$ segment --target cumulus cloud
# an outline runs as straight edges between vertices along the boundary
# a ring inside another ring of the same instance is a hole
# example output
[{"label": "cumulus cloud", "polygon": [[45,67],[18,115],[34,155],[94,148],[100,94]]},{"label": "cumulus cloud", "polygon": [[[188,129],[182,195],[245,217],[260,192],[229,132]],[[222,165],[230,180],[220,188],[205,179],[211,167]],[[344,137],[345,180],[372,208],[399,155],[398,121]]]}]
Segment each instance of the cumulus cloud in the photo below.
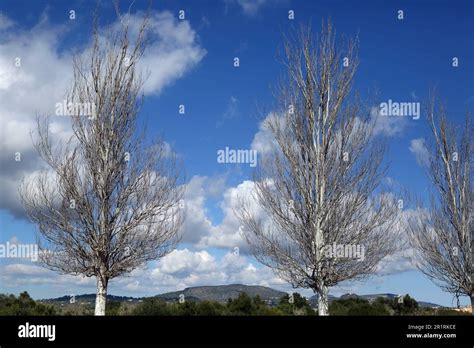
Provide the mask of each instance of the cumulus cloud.
[{"label": "cumulus cloud", "polygon": [[[145,268],[137,269],[123,277],[111,280],[109,293],[116,294],[127,294],[135,296],[148,296],[169,291],[174,291],[193,286],[231,284],[240,283],[250,285],[259,285],[273,287],[289,291],[290,287],[276,276],[270,269],[260,266],[244,256],[234,252],[228,252],[219,258],[204,250],[194,251],[187,249],[175,250],[158,261],[150,264]],[[3,285],[4,291],[20,286],[48,286],[48,294],[56,294],[51,296],[60,296],[73,290],[77,294],[81,291],[85,292],[94,290],[95,279],[62,275],[33,264],[26,264],[14,263],[4,266],[0,266],[0,280]]]},{"label": "cumulus cloud", "polygon": [[[3,38],[0,42],[0,104],[1,139],[0,164],[2,170],[0,177],[1,196],[0,209],[5,209],[20,218],[24,215],[17,193],[19,179],[43,168],[31,141],[30,132],[35,129],[35,115],[53,115],[56,103],[64,101],[66,90],[72,85],[72,57],[70,52],[73,48],[62,49],[66,32],[65,27],[49,25],[46,15],[42,17],[37,25],[26,30],[16,29],[14,21],[2,14],[0,18],[0,34]],[[169,11],[152,13],[150,20],[151,38],[150,44],[141,62],[141,70],[149,72],[144,89],[145,94],[158,94],[165,88],[183,76],[198,63],[202,60],[206,52],[199,44],[197,35],[188,21],[177,21]],[[51,117],[51,131],[53,140],[66,140],[71,134],[70,125],[67,117]],[[132,29],[139,25],[139,17],[131,16],[130,23]],[[21,161],[17,161],[15,157],[18,152],[21,156]]]},{"label": "cumulus cloud", "polygon": [[263,156],[267,154],[272,152],[278,145],[273,135],[266,125],[274,119],[279,118],[281,122],[285,122],[284,118],[273,112],[271,112],[259,123],[259,127],[257,132],[255,135],[251,144],[251,149],[256,150],[259,156]]},{"label": "cumulus cloud", "polygon": [[394,225],[392,233],[395,233],[398,237],[398,242],[400,243],[401,249],[396,253],[386,257],[378,264],[376,271],[376,275],[382,276],[400,273],[408,271],[412,271],[417,269],[416,264],[416,250],[411,246],[407,232],[409,221],[414,218],[420,216],[425,215],[427,212],[420,209],[405,209],[400,212],[397,223]]},{"label": "cumulus cloud", "polygon": [[410,152],[414,154],[417,162],[420,166],[425,167],[429,166],[429,161],[430,155],[428,149],[427,150],[425,139],[421,138],[416,138],[418,139],[413,139],[411,140],[409,148]]},{"label": "cumulus cloud", "polygon": [[66,291],[70,294],[72,289],[78,290],[78,288],[86,288],[90,287],[92,289],[95,285],[95,279],[79,276],[66,275],[57,273],[42,267],[36,264],[28,263],[11,263],[0,267],[0,281],[2,284],[2,291],[8,291],[15,288],[20,287],[22,288],[30,286],[43,286],[47,287],[53,291],[58,289],[58,295],[64,295]]},{"label": "cumulus cloud", "polygon": [[[147,94],[159,94],[163,88],[171,84],[197,65],[206,55],[206,50],[199,45],[197,34],[191,27],[190,22],[183,20],[178,21],[171,12],[165,11],[166,12],[156,13],[150,18],[150,25],[152,41],[145,52],[140,64],[149,74],[144,86],[144,92]],[[133,20],[139,21],[139,17],[133,17]]]},{"label": "cumulus cloud", "polygon": [[187,249],[175,250],[166,257],[160,260],[159,267],[160,272],[167,274],[179,274],[189,272],[193,270],[197,272],[206,272],[212,270],[213,266],[215,263],[215,258],[206,251],[192,252]]},{"label": "cumulus cloud", "polygon": [[[237,247],[241,253],[246,254],[249,252],[249,248],[240,231],[240,224],[234,212],[240,205],[240,198],[245,197],[247,198],[252,196],[253,186],[253,181],[245,181],[234,187],[225,187],[225,176],[210,177],[200,176],[194,176],[187,184],[184,198],[185,214],[185,220],[182,228],[183,242],[192,244],[197,248],[203,249],[210,248],[220,248],[228,250],[233,250]],[[210,216],[211,214],[207,207],[208,199],[217,197],[222,196],[219,206],[223,214],[222,220],[218,223],[213,223]],[[256,204],[255,204],[256,211],[260,210]]]},{"label": "cumulus cloud", "polygon": [[209,178],[200,176],[195,176],[187,183],[186,187],[184,199],[185,219],[182,228],[182,242],[195,244],[199,242],[202,236],[206,235],[215,229],[208,215],[208,211],[206,205],[206,201],[209,193],[206,189],[208,186]]},{"label": "cumulus cloud", "polygon": [[230,284],[239,283],[251,285],[255,285],[283,287],[287,286],[283,281],[276,277],[270,269],[255,264],[246,257],[234,252],[229,252],[218,258],[205,251],[193,251],[186,249],[176,250],[161,259],[157,264],[141,274],[141,281],[143,286],[147,287],[152,291],[171,291],[193,286]]},{"label": "cumulus cloud", "polygon": [[[14,215],[21,216],[22,212],[16,190],[19,178],[41,168],[36,152],[31,141],[30,132],[35,126],[35,116],[53,113],[55,103],[63,99],[65,91],[70,81],[70,56],[66,53],[62,55],[57,54],[58,38],[61,32],[60,28],[48,28],[43,24],[39,24],[30,30],[5,33],[4,39],[0,45],[0,51],[4,52],[0,58],[0,120],[2,127],[0,162],[2,169],[0,176],[0,184],[2,196],[0,203],[0,208],[9,209]],[[66,139],[70,133],[67,129],[67,119],[58,117],[52,120],[52,135],[58,139]]]},{"label": "cumulus cloud", "polygon": [[[263,209],[258,205],[254,198],[254,182],[249,180],[245,180],[235,186],[226,186],[226,176],[217,176],[213,177],[199,176],[194,176],[187,184],[184,198],[185,218],[181,231],[182,235],[182,242],[191,244],[195,247],[201,249],[214,248],[218,248],[231,251],[238,247],[239,252],[246,255],[250,252],[249,246],[242,235],[241,225],[235,213],[242,203],[242,199],[245,199],[255,214],[266,221],[268,218],[264,213]],[[209,198],[218,199],[220,198],[219,207],[222,213],[222,219],[218,222],[213,222],[211,213],[208,208]]]},{"label": "cumulus cloud", "polygon": [[251,181],[244,181],[237,186],[228,188],[223,195],[223,199],[220,205],[223,215],[221,223],[213,227],[206,235],[202,236],[196,246],[201,248],[214,247],[229,249],[239,248],[240,252],[245,253],[249,253],[249,247],[241,233],[240,227],[241,225],[235,213],[235,210],[240,207],[242,198],[247,198],[254,209],[255,213],[261,212],[261,210],[252,198],[254,189],[254,183]]},{"label": "cumulus cloud", "polygon": [[48,274],[49,276],[49,271],[46,269],[35,265],[25,264],[9,264],[3,268],[4,275],[33,276],[43,275]]},{"label": "cumulus cloud", "polygon": [[380,107],[373,107],[371,110],[371,117],[374,129],[373,130],[374,136],[381,134],[390,137],[400,135],[404,131],[408,124],[407,117],[388,116],[384,116],[380,115]]},{"label": "cumulus cloud", "polygon": [[[238,197],[249,197],[254,187],[253,181],[245,181],[238,185],[224,190],[221,206],[224,216],[220,224],[212,225],[204,204],[197,204],[204,211],[193,211],[193,215],[199,214],[200,219],[207,222],[194,239],[195,250],[188,248],[177,249],[157,261],[148,264],[112,281],[109,293],[142,296],[177,290],[192,286],[240,283],[251,285],[260,285],[272,287],[285,291],[291,291],[291,287],[275,275],[271,269],[260,264],[246,254],[247,248],[239,230],[239,223],[233,212],[240,202]],[[60,275],[31,263],[0,265],[0,282],[9,286],[4,286],[5,290],[16,286],[47,285],[60,296],[62,291],[88,292],[94,290],[94,279],[67,275]],[[385,258],[377,268],[376,275],[383,276],[416,269],[413,260],[414,251],[407,247],[397,254]],[[188,192],[188,198],[192,198],[197,202],[206,198],[205,188],[212,180],[205,177],[193,177],[190,182],[193,189]],[[402,239],[404,224],[413,214],[418,214],[418,211],[409,210],[402,212],[400,221],[395,227]],[[189,221],[189,232],[196,231],[192,225],[199,226],[199,219]],[[213,251],[216,246],[227,251],[221,256]],[[253,208],[256,214],[262,214],[255,202]],[[309,290],[303,293],[311,295]]]}]

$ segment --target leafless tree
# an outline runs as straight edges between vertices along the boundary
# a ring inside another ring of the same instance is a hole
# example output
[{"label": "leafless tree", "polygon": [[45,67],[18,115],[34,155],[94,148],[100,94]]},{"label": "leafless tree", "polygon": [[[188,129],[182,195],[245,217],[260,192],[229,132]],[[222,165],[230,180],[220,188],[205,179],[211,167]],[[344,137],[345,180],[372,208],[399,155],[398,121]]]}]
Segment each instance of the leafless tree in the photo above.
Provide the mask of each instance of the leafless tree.
[{"label": "leafless tree", "polygon": [[[119,23],[109,28],[106,34],[99,32],[97,16],[95,20],[92,46],[86,54],[75,56],[73,65],[74,79],[72,90],[66,94],[71,113],[72,137],[65,143],[51,141],[50,118],[38,119],[35,146],[50,170],[29,181],[24,180],[20,188],[22,202],[30,219],[39,227],[38,240],[40,244],[40,259],[46,267],[67,274],[95,277],[97,281],[95,315],[105,315],[107,287],[110,280],[131,271],[144,263],[161,257],[173,250],[179,239],[178,231],[182,221],[179,205],[183,192],[180,183],[180,169],[175,156],[160,138],[151,144],[146,140],[145,131],[139,131],[137,118],[143,96],[140,92],[144,82],[136,68],[146,46],[148,16],[137,26],[129,14],[122,17],[118,11]],[[88,105],[92,113],[88,115],[80,114],[74,105]]]},{"label": "leafless tree", "polygon": [[473,140],[474,131],[471,114],[467,116],[461,132],[452,124],[448,122],[445,108],[432,97],[428,105],[427,118],[431,129],[432,137],[427,165],[427,173],[435,189],[431,197],[430,209],[425,209],[420,205],[418,210],[419,214],[413,215],[409,222],[409,232],[414,246],[419,252],[418,265],[421,271],[444,290],[453,294],[459,299],[459,296],[469,296],[471,300],[471,305],[474,306],[474,268],[473,264],[474,240],[473,214],[474,200],[472,181],[473,171],[472,161],[473,157]]},{"label": "leafless tree", "polygon": [[[278,92],[280,107],[279,115],[268,118],[265,125],[274,138],[274,149],[271,154],[259,159],[259,165],[254,175],[255,191],[254,199],[264,212],[264,217],[257,214],[249,199],[242,199],[242,208],[236,212],[240,219],[243,233],[258,260],[271,268],[294,287],[311,288],[319,296],[318,311],[320,315],[328,315],[328,289],[342,281],[360,279],[374,272],[380,261],[398,248],[391,229],[397,221],[398,205],[393,195],[376,191],[386,169],[382,164],[386,140],[373,137],[370,112],[364,113],[357,97],[350,103],[350,89],[357,66],[357,39],[349,40],[341,47],[337,46],[333,27],[329,24],[323,26],[320,38],[315,44],[310,28],[303,28],[294,39],[287,39],[285,45],[285,66],[288,72]],[[364,256],[353,252],[355,248],[360,248]]]}]

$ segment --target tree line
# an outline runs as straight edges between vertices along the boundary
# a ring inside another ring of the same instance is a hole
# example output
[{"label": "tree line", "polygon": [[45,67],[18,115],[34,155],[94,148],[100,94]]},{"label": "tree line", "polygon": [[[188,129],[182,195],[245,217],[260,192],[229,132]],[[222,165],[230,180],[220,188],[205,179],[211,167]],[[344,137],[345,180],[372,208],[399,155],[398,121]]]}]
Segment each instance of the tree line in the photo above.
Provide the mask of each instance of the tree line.
[{"label": "tree line", "polygon": [[[187,301],[182,304],[178,301],[170,302],[154,297],[145,298],[141,303],[133,303],[125,301],[109,301],[105,315],[112,316],[130,315],[135,316],[299,316],[303,315],[307,316],[318,315],[317,311],[312,308],[308,300],[298,293],[282,296],[276,304],[270,304],[263,300],[259,296],[251,297],[245,293],[241,293],[237,298],[230,299],[225,303],[213,301]],[[329,305],[329,314],[346,316],[359,315],[470,315],[466,313],[447,308],[438,308],[420,307],[416,300],[405,294],[402,301],[397,298],[388,298],[380,297],[372,301],[359,298],[335,299]],[[25,290],[19,296],[0,294],[0,315],[11,315],[22,316],[26,315],[37,316],[62,315],[93,315],[95,306],[89,304],[84,305],[80,304],[72,305],[46,304],[33,300]]]}]

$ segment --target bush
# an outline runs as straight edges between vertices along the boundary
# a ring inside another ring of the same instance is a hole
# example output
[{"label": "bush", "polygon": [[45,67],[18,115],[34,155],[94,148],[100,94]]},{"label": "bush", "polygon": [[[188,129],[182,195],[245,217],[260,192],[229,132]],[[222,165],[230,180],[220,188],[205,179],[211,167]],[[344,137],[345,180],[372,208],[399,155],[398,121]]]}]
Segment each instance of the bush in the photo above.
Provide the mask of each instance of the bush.
[{"label": "bush", "polygon": [[229,314],[234,315],[250,315],[254,314],[254,309],[255,309],[253,305],[252,300],[246,293],[240,293],[238,297],[235,299],[229,299],[227,305],[228,311],[229,309]]},{"label": "bush", "polygon": [[396,315],[415,315],[418,309],[418,304],[416,300],[412,298],[411,298],[408,294],[403,297],[403,299],[400,304],[398,297],[393,299],[391,305]]},{"label": "bush", "polygon": [[14,295],[0,295],[0,315],[9,315],[24,316],[28,315],[35,316],[40,316],[55,315],[56,312],[53,306],[45,305],[35,302],[26,291],[20,294],[17,299]]},{"label": "bush", "polygon": [[378,302],[371,303],[365,299],[357,298],[352,298],[348,299],[339,299],[331,302],[329,306],[329,311],[330,315],[389,315],[390,313],[387,309],[384,303]]},{"label": "bush", "polygon": [[293,301],[294,302],[290,303],[290,296],[286,295],[281,298],[279,302],[278,308],[283,315],[314,315],[316,314],[309,304],[307,300],[298,293],[294,292],[293,294]]},{"label": "bush", "polygon": [[217,302],[205,301],[196,304],[196,315],[201,316],[215,316],[224,315],[228,312],[225,306]]},{"label": "bush", "polygon": [[115,301],[107,301],[106,308],[106,315],[109,316],[115,316],[120,315],[121,306],[121,302]]},{"label": "bush", "polygon": [[132,311],[133,315],[146,316],[152,316],[157,315],[155,316],[172,315],[170,308],[167,303],[159,299],[155,298],[147,298]]},{"label": "bush", "polygon": [[169,305],[171,309],[171,315],[184,316],[193,316],[197,315],[197,311],[196,304],[195,302],[187,301],[186,301],[182,303],[174,303],[170,305]]}]

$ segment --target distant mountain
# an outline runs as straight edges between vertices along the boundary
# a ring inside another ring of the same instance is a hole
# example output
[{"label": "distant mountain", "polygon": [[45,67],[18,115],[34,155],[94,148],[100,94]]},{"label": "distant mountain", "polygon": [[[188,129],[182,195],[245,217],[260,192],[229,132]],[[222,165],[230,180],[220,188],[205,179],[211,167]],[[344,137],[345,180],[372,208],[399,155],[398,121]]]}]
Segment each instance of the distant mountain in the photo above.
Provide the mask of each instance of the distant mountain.
[{"label": "distant mountain", "polygon": [[[258,296],[269,304],[277,304],[282,296],[286,296],[285,292],[262,286],[250,286],[239,284],[229,284],[231,285],[208,286],[202,286],[185,288],[184,290],[164,293],[152,297],[161,299],[168,302],[174,302],[179,300],[180,295],[184,295],[186,301],[206,301],[227,302],[229,298],[234,299],[238,297],[240,293],[245,293],[252,298]],[[107,295],[107,300],[121,302],[133,302],[142,301],[144,298],[138,298],[122,296]],[[84,302],[95,303],[96,294],[75,295],[75,302]],[[70,303],[71,296],[66,295],[58,298],[40,300],[40,302],[49,303]]]},{"label": "distant mountain", "polygon": [[380,297],[385,298],[392,299],[398,297],[398,295],[396,294],[391,293],[373,294],[359,295],[351,293],[346,293],[348,294],[344,294],[339,297],[340,299],[351,298],[361,298],[367,300],[371,302]]},{"label": "distant mountain", "polygon": [[287,293],[263,286],[250,286],[239,284],[233,284],[229,285],[209,286],[190,287],[180,291],[166,293],[155,296],[166,301],[177,301],[180,295],[184,295],[186,300],[197,301],[206,301],[227,302],[228,298],[235,299],[242,293],[246,293],[250,297],[260,296],[261,299],[270,303],[278,303],[280,298],[286,295]]},{"label": "distant mountain", "polygon": [[417,301],[417,302],[420,308],[421,307],[427,307],[432,308],[439,307],[443,307],[445,306],[441,306],[441,305],[429,302],[421,301]]},{"label": "distant mountain", "polygon": [[[240,293],[245,293],[251,297],[259,296],[270,305],[277,305],[281,297],[286,296],[285,292],[262,286],[251,286],[240,284],[232,284],[228,285],[208,286],[189,287],[182,290],[160,294],[152,297],[161,299],[168,302],[174,302],[179,300],[180,295],[184,295],[186,301],[214,301],[224,303],[230,298],[234,299],[238,297]],[[352,293],[348,293],[337,297],[330,295],[328,297],[329,302],[339,299],[360,298],[367,300],[371,302],[380,297],[392,299],[397,297],[397,294],[387,293],[359,295]],[[121,296],[107,295],[108,301],[127,302],[140,302],[145,298],[138,298],[126,296]],[[75,295],[75,301],[78,303],[95,303],[96,294]],[[70,302],[71,296],[66,295],[58,298],[40,300],[40,302],[65,304]],[[444,307],[437,304],[429,302],[418,301],[419,307]],[[313,308],[317,308],[318,297],[315,295],[308,299],[309,303]]]}]

